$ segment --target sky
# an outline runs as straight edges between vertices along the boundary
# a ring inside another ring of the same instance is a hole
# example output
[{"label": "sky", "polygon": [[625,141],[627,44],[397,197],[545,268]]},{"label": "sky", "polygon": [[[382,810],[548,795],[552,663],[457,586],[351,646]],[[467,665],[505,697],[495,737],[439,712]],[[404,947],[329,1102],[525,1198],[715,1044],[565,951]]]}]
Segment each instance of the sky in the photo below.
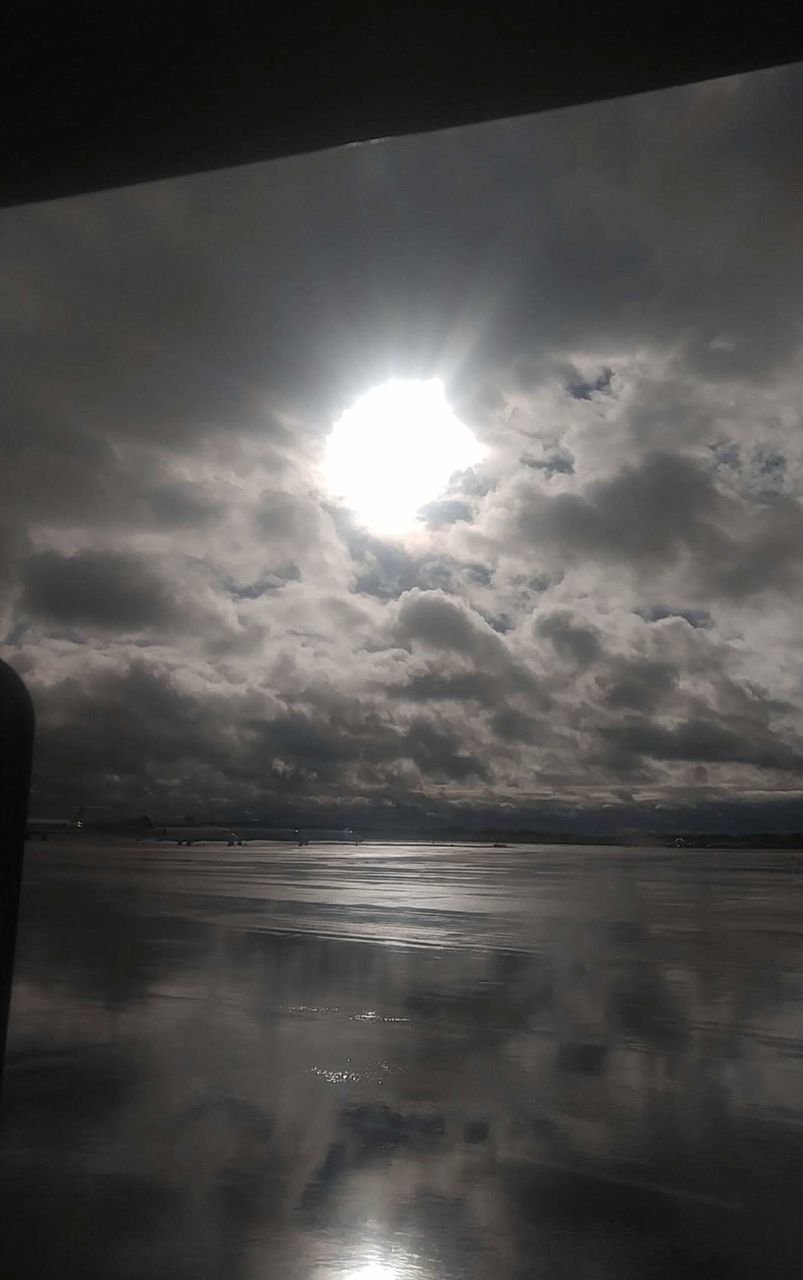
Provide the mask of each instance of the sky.
[{"label": "sky", "polygon": [[[117,814],[298,817],[387,827],[419,822],[581,829],[803,827],[803,688],[799,658],[803,619],[803,442],[800,431],[803,68],[799,65],[628,98],[7,210],[0,214],[0,654],[26,678],[38,712],[33,808],[56,813],[87,803]],[[361,395],[393,379],[436,379],[483,456],[454,474],[402,532],[367,525],[327,483],[326,443],[334,424]]]}]

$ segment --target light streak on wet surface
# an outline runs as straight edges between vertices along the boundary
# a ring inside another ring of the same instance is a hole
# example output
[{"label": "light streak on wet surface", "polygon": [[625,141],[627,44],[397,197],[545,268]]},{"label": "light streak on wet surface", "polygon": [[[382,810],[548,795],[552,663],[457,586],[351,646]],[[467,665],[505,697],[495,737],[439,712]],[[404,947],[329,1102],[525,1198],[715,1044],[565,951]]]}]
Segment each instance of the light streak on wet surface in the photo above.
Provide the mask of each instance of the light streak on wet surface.
[{"label": "light streak on wet surface", "polygon": [[66,843],[28,850],[10,1031],[0,1149],[0,1278],[310,1280],[635,1280],[642,1277],[797,1277],[803,1254],[803,1218],[798,1205],[803,1156],[803,919],[800,854],[752,851],[377,846],[110,847]]}]

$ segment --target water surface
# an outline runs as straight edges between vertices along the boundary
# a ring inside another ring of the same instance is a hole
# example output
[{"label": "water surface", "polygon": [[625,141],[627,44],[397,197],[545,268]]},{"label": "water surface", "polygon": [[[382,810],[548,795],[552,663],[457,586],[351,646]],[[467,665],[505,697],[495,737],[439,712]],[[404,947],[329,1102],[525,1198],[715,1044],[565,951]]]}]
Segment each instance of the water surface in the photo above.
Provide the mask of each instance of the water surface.
[{"label": "water surface", "polygon": [[542,847],[498,849],[398,846],[107,847],[65,843],[28,851],[9,1042],[0,1161],[0,1273],[4,1280],[80,1276],[88,1280],[463,1280],[633,1280],[644,1277],[797,1277],[803,1248],[798,1186],[803,1158],[803,927],[798,855],[782,852]]}]

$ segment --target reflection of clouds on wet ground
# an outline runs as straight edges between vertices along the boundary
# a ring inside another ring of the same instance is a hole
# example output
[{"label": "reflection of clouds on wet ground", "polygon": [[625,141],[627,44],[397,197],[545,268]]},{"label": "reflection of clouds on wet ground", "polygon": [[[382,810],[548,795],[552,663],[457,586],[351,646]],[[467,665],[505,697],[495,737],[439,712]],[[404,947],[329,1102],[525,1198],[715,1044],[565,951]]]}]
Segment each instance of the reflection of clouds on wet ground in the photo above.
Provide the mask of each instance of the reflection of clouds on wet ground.
[{"label": "reflection of clouds on wet ground", "polygon": [[797,1177],[803,1162],[803,930],[791,855],[610,850],[471,851],[364,848],[359,851],[256,849],[229,859],[218,850],[38,851],[29,861],[11,1026],[0,1168],[4,1276],[248,1279],[276,1274],[291,1280],[584,1277],[796,1275],[803,1233],[796,1205]]}]

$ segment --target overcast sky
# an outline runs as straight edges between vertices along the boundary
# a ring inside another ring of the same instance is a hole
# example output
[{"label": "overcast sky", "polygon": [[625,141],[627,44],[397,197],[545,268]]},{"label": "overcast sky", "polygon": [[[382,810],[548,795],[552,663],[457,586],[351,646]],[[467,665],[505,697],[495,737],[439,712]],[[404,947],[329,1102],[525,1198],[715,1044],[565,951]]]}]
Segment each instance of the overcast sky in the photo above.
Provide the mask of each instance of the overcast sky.
[{"label": "overcast sky", "polygon": [[[340,815],[369,824],[415,813],[521,822],[657,822],[680,809],[707,824],[803,822],[803,531],[800,385],[803,176],[799,147],[803,70],[797,66],[543,115],[379,143],[18,209],[1,214],[0,652],[29,681],[39,714],[34,806],[41,812],[92,802],[128,811]],[[435,377],[486,450],[484,461],[457,475],[403,538],[379,538],[328,492],[320,464],[331,425],[356,397],[389,377]]]}]

